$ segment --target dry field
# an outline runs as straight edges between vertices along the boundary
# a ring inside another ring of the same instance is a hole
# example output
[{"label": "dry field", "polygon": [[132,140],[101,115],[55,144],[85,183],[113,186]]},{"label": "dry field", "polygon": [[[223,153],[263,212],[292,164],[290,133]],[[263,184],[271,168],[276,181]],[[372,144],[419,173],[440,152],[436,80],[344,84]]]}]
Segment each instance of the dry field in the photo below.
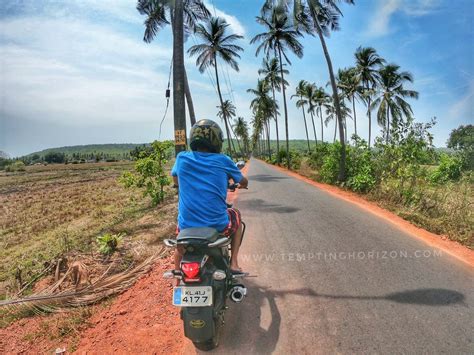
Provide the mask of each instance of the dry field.
[{"label": "dry field", "polygon": [[[0,172],[0,298],[13,297],[22,287],[51,274],[51,270],[41,274],[55,260],[65,255],[98,255],[96,237],[104,233],[125,233],[117,254],[129,265],[151,251],[154,246],[159,246],[161,237],[173,231],[176,211],[175,196],[171,195],[162,207],[152,208],[148,199],[144,198],[140,191],[126,189],[118,183],[117,179],[124,170],[131,170],[134,165],[129,162],[88,164],[36,166],[28,167],[25,172],[10,173]],[[25,288],[27,293],[32,288]]]}]

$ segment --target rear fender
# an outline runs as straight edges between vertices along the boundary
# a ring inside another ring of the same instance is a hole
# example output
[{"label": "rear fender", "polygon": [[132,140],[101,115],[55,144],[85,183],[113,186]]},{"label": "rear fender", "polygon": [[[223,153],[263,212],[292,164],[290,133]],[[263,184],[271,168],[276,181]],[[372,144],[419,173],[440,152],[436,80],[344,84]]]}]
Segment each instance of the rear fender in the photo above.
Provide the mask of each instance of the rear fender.
[{"label": "rear fender", "polygon": [[181,317],[183,321],[184,330],[185,336],[195,342],[205,342],[214,337],[216,330],[214,312],[213,305],[208,307],[186,307],[181,310]]}]

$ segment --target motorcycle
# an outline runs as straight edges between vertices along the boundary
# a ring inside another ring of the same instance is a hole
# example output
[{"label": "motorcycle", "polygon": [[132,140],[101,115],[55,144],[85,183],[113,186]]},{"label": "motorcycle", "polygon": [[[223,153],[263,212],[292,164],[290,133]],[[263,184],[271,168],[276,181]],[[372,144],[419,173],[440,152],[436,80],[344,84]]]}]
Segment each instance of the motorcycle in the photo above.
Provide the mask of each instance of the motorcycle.
[{"label": "motorcycle", "polygon": [[[217,229],[206,227],[190,228],[180,231],[176,239],[164,239],[165,246],[174,248],[178,247],[183,248],[184,252],[180,265],[180,270],[174,270],[166,271],[163,276],[170,279],[179,279],[179,284],[173,290],[173,305],[181,307],[180,315],[183,322],[185,336],[191,340],[197,349],[206,351],[214,349],[218,346],[224,320],[224,315],[227,308],[226,304],[227,298],[236,303],[242,302],[247,293],[247,288],[239,281],[249,274],[244,273],[232,274],[230,267],[231,239],[218,233]],[[242,220],[242,239],[243,239],[246,227]],[[234,191],[238,184],[229,185],[229,190]],[[238,162],[237,166],[242,169],[245,162]]]}]

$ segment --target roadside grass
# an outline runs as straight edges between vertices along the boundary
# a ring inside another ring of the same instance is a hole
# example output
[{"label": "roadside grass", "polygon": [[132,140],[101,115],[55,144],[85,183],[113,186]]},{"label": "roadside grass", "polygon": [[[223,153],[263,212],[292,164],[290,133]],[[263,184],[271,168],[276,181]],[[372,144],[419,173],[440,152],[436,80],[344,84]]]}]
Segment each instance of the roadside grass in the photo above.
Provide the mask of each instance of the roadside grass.
[{"label": "roadside grass", "polygon": [[[414,187],[412,194],[409,198],[398,188],[396,182],[392,180],[385,181],[367,194],[363,194],[366,198],[395,213],[399,216],[422,228],[437,234],[445,235],[450,239],[458,242],[472,249],[474,248],[474,185],[471,177],[466,176],[459,181],[436,185],[429,184],[425,179],[418,179]],[[300,167],[296,172],[316,181],[320,181],[321,179],[318,171],[309,167],[308,158],[304,158]],[[432,171],[435,167],[429,167]]]},{"label": "roadside grass", "polygon": [[467,176],[459,181],[455,182],[450,182],[440,185],[432,185],[421,179],[415,185],[412,198],[406,203],[406,196],[402,196],[399,190],[389,181],[385,183],[367,195],[369,199],[374,200],[384,207],[394,212],[401,217],[411,222],[436,234],[445,235],[450,239],[458,242],[472,249],[474,248],[474,215],[473,211],[474,203],[474,193],[473,184]]},{"label": "roadside grass", "polygon": [[[32,283],[23,294],[27,293],[33,289],[35,282],[48,275],[54,274],[50,267],[54,261],[65,255],[75,257],[81,254],[100,257],[96,238],[104,233],[123,234],[115,257],[119,271],[124,270],[153,252],[153,248],[159,246],[161,238],[174,230],[176,211],[176,198],[173,193],[166,199],[165,203],[155,208],[151,207],[150,199],[143,197],[142,191],[124,188],[117,180],[124,170],[133,170],[133,162],[116,162],[68,165],[29,166],[24,172],[8,173],[0,172],[0,299],[11,298],[24,286]],[[4,320],[0,326],[5,327],[14,320],[32,314],[28,313],[12,314],[7,318],[1,311],[0,315]]]}]

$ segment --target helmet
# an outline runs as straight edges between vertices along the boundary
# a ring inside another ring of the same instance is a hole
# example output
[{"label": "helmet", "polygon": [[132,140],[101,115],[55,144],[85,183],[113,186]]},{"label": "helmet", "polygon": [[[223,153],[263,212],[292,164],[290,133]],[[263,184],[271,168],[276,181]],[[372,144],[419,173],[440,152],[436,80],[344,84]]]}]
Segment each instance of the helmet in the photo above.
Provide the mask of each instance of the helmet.
[{"label": "helmet", "polygon": [[223,133],[221,129],[218,124],[211,120],[206,119],[202,119],[195,123],[191,129],[190,136],[190,148],[194,151],[201,147],[205,147],[214,153],[220,153],[222,148],[223,142]]}]

